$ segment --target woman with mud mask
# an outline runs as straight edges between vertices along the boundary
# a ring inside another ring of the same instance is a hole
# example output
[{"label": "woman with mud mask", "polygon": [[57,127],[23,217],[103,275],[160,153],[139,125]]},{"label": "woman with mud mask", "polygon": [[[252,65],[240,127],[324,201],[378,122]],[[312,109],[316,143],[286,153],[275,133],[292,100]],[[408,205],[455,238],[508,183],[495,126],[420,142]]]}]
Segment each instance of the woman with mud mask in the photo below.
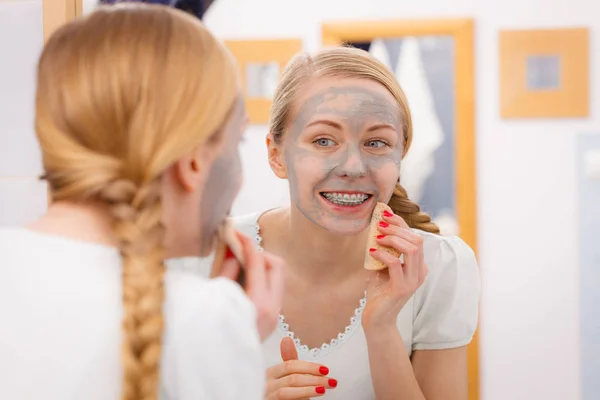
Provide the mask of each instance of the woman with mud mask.
[{"label": "woman with mud mask", "polygon": [[242,182],[238,146],[247,121],[234,64],[226,49],[193,16],[161,6],[121,5],[98,10],[59,29],[49,40],[39,61],[35,124],[43,158],[43,168],[54,199],[46,215],[25,229],[0,229],[0,386],[5,399],[151,400],[156,399],[264,399],[264,366],[260,343],[276,326],[283,284],[283,269],[279,257],[259,253],[250,238],[240,237],[245,259],[246,293],[228,277],[235,277],[239,264],[230,258],[223,265],[224,276],[209,281],[187,270],[165,269],[164,258],[187,257],[189,265],[211,253],[215,232],[225,218]]},{"label": "woman with mud mask", "polygon": [[[326,49],[313,56],[299,55],[286,67],[274,98],[267,142],[270,166],[278,177],[289,181],[291,206],[239,217],[236,228],[254,237],[259,248],[280,255],[286,262],[286,289],[278,329],[262,345],[267,359],[267,399],[302,399],[320,397],[333,400],[467,399],[467,345],[471,340],[477,324],[479,289],[478,267],[472,250],[459,238],[440,236],[437,226],[410,200],[400,184],[402,158],[409,150],[413,133],[407,101],[392,72],[363,51],[349,48]],[[389,266],[385,271],[373,272],[364,269],[369,224],[376,202],[388,203],[394,212],[386,215],[379,227],[378,244],[396,248],[404,257],[398,258],[381,251],[372,251],[371,256]]]}]

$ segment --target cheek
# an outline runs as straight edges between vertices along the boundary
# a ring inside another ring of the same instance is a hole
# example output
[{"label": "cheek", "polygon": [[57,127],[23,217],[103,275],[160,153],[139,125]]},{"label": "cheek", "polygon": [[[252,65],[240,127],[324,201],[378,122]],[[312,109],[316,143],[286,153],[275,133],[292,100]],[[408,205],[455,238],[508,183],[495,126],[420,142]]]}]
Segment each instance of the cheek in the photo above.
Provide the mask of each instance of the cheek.
[{"label": "cheek", "polygon": [[400,176],[399,172],[399,168],[397,164],[393,162],[388,162],[383,165],[379,168],[375,169],[373,172],[377,186],[382,196],[382,197],[386,197],[391,196]]},{"label": "cheek", "polygon": [[293,181],[303,186],[308,185],[312,185],[321,181],[327,176],[330,170],[327,160],[310,154],[298,154],[294,157],[290,157],[286,162],[288,166],[288,170],[290,181]]}]

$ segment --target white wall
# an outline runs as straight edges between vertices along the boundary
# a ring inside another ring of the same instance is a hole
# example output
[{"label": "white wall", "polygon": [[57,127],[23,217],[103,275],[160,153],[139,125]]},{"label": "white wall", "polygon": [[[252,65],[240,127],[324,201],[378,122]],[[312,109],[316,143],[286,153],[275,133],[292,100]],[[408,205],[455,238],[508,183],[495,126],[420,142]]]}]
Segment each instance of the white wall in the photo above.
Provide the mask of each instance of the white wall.
[{"label": "white wall", "polygon": [[[532,121],[505,122],[498,117],[498,78],[497,29],[569,26],[589,26],[592,31],[592,71],[598,71],[600,4],[594,0],[473,0],[400,2],[392,0],[305,0],[301,2],[274,0],[218,0],[207,15],[207,24],[222,38],[301,37],[309,51],[319,48],[321,21],[334,19],[391,18],[474,17],[476,22],[479,256],[484,282],[481,329],[482,400],[577,400],[580,396],[578,309],[578,287],[574,148],[576,134],[581,131],[600,130],[600,83],[592,74],[591,118],[584,120]],[[32,130],[35,62],[42,44],[42,0],[0,0],[0,225],[18,225],[29,221],[45,210],[45,186],[35,180],[40,171],[39,155]],[[282,204],[287,198],[285,182],[276,180],[268,169],[264,147],[265,127],[253,127],[248,130],[243,150],[246,182],[234,210],[236,214]]]},{"label": "white wall", "polygon": [[35,77],[36,62],[43,43],[42,18],[42,0],[0,0],[0,225],[15,225],[27,223],[44,212],[47,204],[46,195],[46,185],[37,179],[41,172],[41,162],[33,128]]},{"label": "white wall", "polygon": [[[583,120],[504,121],[499,118],[498,47],[498,29],[584,26],[591,29],[591,71],[597,72],[600,50],[600,3],[594,0],[473,0],[400,2],[392,0],[307,0],[300,2],[273,0],[218,0],[205,17],[207,24],[219,37],[229,39],[298,37],[304,39],[306,50],[317,50],[320,45],[320,23],[325,20],[381,18],[473,17],[476,23],[477,148],[479,261],[482,269],[484,289],[480,330],[482,400],[576,400],[580,398],[578,287],[578,270],[576,232],[575,137],[580,131],[600,130],[600,83],[592,74],[591,118]],[[266,127],[253,127],[247,133],[247,146],[244,150],[247,182],[233,210],[237,213],[258,210],[285,199],[285,186],[269,173],[263,143]]]}]

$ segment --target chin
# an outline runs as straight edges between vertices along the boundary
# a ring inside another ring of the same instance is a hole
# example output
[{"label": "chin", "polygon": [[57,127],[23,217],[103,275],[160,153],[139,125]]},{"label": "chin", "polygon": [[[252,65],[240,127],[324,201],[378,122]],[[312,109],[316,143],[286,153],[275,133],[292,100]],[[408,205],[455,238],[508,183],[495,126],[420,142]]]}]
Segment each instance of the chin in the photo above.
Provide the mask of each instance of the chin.
[{"label": "chin", "polygon": [[317,223],[320,227],[334,234],[342,236],[356,236],[360,234],[369,227],[370,223],[370,219],[358,219],[354,220],[344,219],[338,219],[334,217],[324,217]]}]

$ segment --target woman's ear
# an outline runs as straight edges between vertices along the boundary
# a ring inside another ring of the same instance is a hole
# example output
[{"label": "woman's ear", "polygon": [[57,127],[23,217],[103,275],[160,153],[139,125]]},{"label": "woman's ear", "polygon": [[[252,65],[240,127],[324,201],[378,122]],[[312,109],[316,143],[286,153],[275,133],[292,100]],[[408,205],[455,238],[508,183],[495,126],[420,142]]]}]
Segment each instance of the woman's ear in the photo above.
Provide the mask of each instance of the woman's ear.
[{"label": "woman's ear", "polygon": [[276,176],[282,179],[287,179],[287,172],[282,151],[281,144],[277,144],[272,133],[268,133],[266,137],[266,143],[268,151],[268,156],[269,164],[272,170]]},{"label": "woman's ear", "polygon": [[211,163],[214,161],[214,151],[208,151],[207,146],[200,146],[195,149],[175,163],[174,168],[175,176],[177,181],[186,192],[194,192],[201,186],[202,186],[206,177],[206,173],[210,168]]}]

